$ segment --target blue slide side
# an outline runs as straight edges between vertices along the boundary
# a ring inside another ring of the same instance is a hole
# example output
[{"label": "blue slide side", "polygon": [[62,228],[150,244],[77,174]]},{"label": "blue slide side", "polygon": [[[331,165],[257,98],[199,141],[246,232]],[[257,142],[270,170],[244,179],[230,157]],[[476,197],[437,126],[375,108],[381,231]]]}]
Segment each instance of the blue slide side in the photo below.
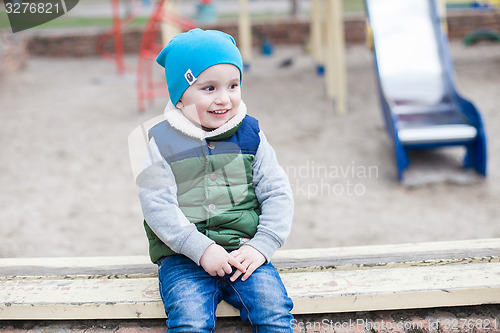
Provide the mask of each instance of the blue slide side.
[{"label": "blue slide side", "polygon": [[434,0],[365,0],[366,9],[373,34],[374,53],[379,95],[387,131],[393,140],[394,144],[399,181],[403,180],[405,171],[410,163],[408,151],[418,149],[429,149],[448,146],[464,146],[466,151],[464,161],[464,168],[472,168],[481,175],[486,176],[486,161],[487,157],[485,132],[481,117],[474,104],[459,95],[454,84],[454,70],[450,55],[447,37],[442,31],[440,17]]}]

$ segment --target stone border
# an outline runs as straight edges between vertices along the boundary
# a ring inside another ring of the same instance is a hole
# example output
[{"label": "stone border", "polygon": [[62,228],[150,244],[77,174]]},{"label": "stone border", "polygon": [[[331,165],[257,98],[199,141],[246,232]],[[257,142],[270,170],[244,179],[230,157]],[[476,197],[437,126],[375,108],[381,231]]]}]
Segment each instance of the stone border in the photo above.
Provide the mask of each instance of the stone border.
[{"label": "stone border", "polygon": [[[483,305],[477,306],[425,309],[344,313],[313,315],[301,315],[295,316],[294,327],[294,333],[305,332],[311,333],[316,332],[326,333],[341,332],[363,333],[368,332],[374,333],[391,332],[448,332],[452,333],[471,332],[499,332],[500,318],[500,305]],[[162,333],[166,331],[165,319],[155,319],[153,320],[95,320],[51,321],[0,321],[0,331],[4,333],[20,333],[27,332],[34,333],[51,332],[78,333],[82,332],[89,333],[95,332],[102,333],[112,332],[117,333]],[[239,318],[218,318],[216,332],[220,333],[233,332],[248,333],[252,332],[251,328],[243,323]]]},{"label": "stone border", "polygon": [[[96,55],[96,40],[106,30],[93,28],[82,28],[69,31],[37,31],[26,34],[28,52],[32,55],[55,57],[79,57]],[[304,19],[292,19],[288,20],[278,20],[270,22],[252,22],[252,29],[254,46],[259,46],[263,37],[268,38],[274,45],[306,44],[309,36],[309,21]],[[447,18],[449,39],[462,39],[469,33],[478,29],[489,29],[500,32],[500,11],[463,11],[459,12],[450,12]],[[365,43],[365,17],[361,15],[345,17],[345,35],[347,45]],[[138,54],[143,28],[126,28],[123,35],[125,53]],[[216,29],[224,31],[232,35],[237,39],[238,31],[237,22],[232,23],[223,23],[202,27],[209,29]],[[112,39],[104,47],[112,48]]]}]

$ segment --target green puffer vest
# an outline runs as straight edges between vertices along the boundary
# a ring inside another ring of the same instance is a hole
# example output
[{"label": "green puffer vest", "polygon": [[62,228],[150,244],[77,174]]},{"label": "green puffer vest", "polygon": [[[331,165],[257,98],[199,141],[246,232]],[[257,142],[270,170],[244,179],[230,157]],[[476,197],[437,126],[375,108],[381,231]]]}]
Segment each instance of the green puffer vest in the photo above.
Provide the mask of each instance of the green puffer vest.
[{"label": "green puffer vest", "polygon": [[[252,176],[252,163],[260,143],[258,120],[247,115],[240,124],[231,130],[218,136],[202,140],[188,136],[171,127],[167,121],[160,122],[150,130],[149,136],[154,138],[161,154],[170,166],[174,175],[177,188],[177,199],[180,208],[189,221],[196,224],[198,230],[229,251],[237,249],[256,233],[260,214],[260,206],[255,195]],[[176,253],[160,240],[144,220],[144,225],[149,242],[149,251],[152,262],[157,262],[160,258]]]}]

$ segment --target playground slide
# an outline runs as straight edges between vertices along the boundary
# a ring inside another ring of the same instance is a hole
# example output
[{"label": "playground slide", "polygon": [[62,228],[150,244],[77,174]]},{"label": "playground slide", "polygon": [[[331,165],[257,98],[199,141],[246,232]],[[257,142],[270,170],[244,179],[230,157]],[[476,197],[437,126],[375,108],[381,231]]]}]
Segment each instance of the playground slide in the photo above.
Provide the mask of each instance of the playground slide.
[{"label": "playground slide", "polygon": [[455,89],[453,77],[454,71],[449,52],[447,38],[441,29],[441,23],[434,0],[365,0],[367,14],[373,35],[373,43],[380,101],[387,129],[394,142],[399,181],[404,180],[404,172],[410,163],[408,152],[415,149],[427,149],[451,146],[464,146],[466,150],[463,167],[475,169],[480,175],[486,176],[486,142],[484,129],[480,114],[473,104],[459,95]]}]

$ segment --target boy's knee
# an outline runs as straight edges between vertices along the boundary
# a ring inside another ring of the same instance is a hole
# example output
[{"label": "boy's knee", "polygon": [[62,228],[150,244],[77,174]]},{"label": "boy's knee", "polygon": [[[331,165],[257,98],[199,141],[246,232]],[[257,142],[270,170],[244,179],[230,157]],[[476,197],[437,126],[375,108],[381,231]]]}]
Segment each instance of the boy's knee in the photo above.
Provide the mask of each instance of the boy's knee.
[{"label": "boy's knee", "polygon": [[169,332],[213,332],[215,324],[215,310],[221,294],[215,288],[215,283],[209,279],[198,279],[183,275],[183,278],[175,278],[171,276],[162,276],[160,279],[160,292],[168,319],[167,324]]},{"label": "boy's knee", "polygon": [[293,301],[286,295],[280,295],[280,297],[275,298],[273,301],[264,303],[257,302],[253,304],[252,308],[247,315],[251,324],[259,326],[261,325],[266,326],[271,326],[285,328],[290,328],[293,318],[290,312],[293,307]]},{"label": "boy's knee", "polygon": [[290,313],[293,307],[293,303],[291,299],[288,295],[279,275],[273,265],[266,266],[261,266],[246,282],[233,283],[232,287],[234,291],[232,299],[233,303],[232,305],[240,309],[240,314],[242,319],[254,326],[261,327],[261,330],[272,332],[291,332],[290,328],[292,324],[293,317]]},{"label": "boy's knee", "polygon": [[188,302],[191,304],[176,304],[168,311],[166,311],[168,316],[167,323],[168,331],[169,333],[178,332],[213,332],[215,325],[215,314],[213,310],[208,308],[202,304],[195,304]]}]

